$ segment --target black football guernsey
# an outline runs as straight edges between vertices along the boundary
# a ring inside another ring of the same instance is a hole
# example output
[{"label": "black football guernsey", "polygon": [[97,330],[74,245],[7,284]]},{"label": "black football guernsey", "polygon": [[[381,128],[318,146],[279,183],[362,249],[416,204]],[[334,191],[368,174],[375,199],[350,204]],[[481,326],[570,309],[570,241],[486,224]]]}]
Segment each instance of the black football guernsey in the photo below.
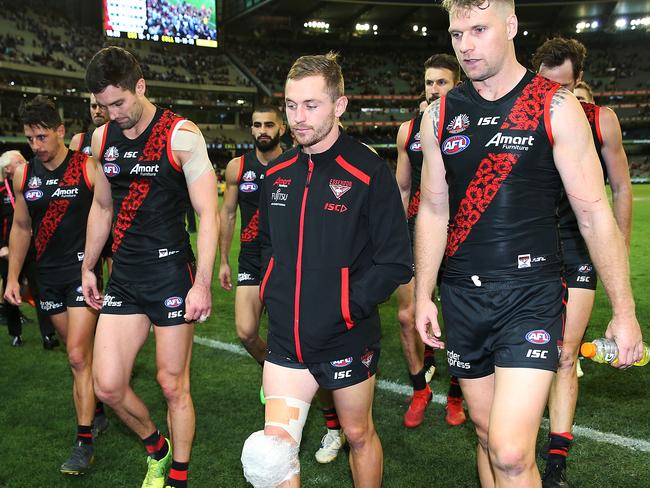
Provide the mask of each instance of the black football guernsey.
[{"label": "black football guernsey", "polygon": [[241,220],[240,245],[241,252],[248,253],[259,253],[259,244],[258,240],[259,226],[259,214],[260,186],[266,170],[266,166],[261,164],[258,159],[254,150],[244,154],[240,158],[240,164],[238,178],[238,203],[241,214]]},{"label": "black football guernsey", "polygon": [[48,170],[38,158],[33,158],[25,168],[22,192],[31,218],[38,273],[42,276],[47,276],[55,281],[80,275],[81,264],[84,254],[87,220],[93,195],[86,171],[87,155],[77,151],[68,151],[64,161],[53,171]]},{"label": "black football guernsey", "polygon": [[82,139],[79,146],[78,150],[86,154],[91,155],[92,153],[91,146],[92,140],[92,136],[93,132],[92,131],[88,131],[83,133],[82,134]]},{"label": "black football guernsey", "polygon": [[550,127],[550,103],[559,85],[527,71],[521,81],[507,94],[495,101],[484,100],[476,91],[471,83],[465,83],[442,98],[438,134],[449,190],[450,217],[448,231],[444,280],[472,278],[473,282],[552,279],[559,277],[561,269],[557,223],[557,211],[562,185],[552,154],[553,145]]},{"label": "black football guernsey", "polygon": [[190,205],[188,191],[184,175],[180,166],[174,159],[170,142],[174,129],[183,119],[171,111],[158,108],[148,128],[133,140],[125,137],[117,124],[109,122],[106,127],[100,153],[104,172],[110,182],[113,200],[113,258],[115,263],[128,266],[148,265],[166,261],[194,261],[184,218]]},{"label": "black football guernsey", "polygon": [[[568,198],[564,192],[563,193],[559,208],[560,224],[560,236],[566,264],[585,264],[589,261],[587,247],[580,233],[577,221],[569,202]],[[607,170],[602,153],[602,138],[599,120],[600,112],[600,107],[594,104],[581,101],[581,105],[589,122],[594,142],[604,175],[605,181],[607,183]]]},{"label": "black football guernsey", "polygon": [[409,231],[413,234],[415,227],[415,221],[419,207],[420,199],[420,187],[423,157],[420,136],[420,126],[422,118],[422,114],[420,114],[410,122],[407,139],[405,148],[408,156],[411,168],[411,183],[409,201],[407,213]]}]

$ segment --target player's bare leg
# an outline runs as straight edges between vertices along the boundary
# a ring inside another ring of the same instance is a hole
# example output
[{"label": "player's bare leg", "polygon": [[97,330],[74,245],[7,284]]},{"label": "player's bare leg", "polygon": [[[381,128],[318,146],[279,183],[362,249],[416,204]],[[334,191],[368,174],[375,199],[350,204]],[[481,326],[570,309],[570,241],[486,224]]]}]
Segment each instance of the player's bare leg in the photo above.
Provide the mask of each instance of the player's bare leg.
[{"label": "player's bare leg", "polygon": [[237,334],[243,346],[256,361],[261,364],[264,360],[266,356],[266,342],[259,336],[260,319],[262,312],[262,304],[259,297],[259,286],[237,286],[235,294],[235,318]]}]

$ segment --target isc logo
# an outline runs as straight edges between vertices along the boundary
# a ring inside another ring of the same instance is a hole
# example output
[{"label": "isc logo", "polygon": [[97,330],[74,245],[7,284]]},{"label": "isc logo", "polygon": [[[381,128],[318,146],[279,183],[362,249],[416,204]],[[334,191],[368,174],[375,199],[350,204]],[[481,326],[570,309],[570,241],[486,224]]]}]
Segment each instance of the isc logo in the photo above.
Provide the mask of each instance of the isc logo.
[{"label": "isc logo", "polygon": [[334,372],[334,378],[335,380],[339,379],[350,378],[352,373],[352,371],[350,370],[347,370],[343,371],[338,371]]},{"label": "isc logo", "polygon": [[590,277],[588,276],[577,276],[576,279],[577,282],[581,282],[588,283],[590,282]]},{"label": "isc logo", "polygon": [[467,136],[461,135],[457,135],[448,138],[443,142],[442,147],[442,152],[447,155],[453,155],[463,151],[470,145],[470,140]]},{"label": "isc logo", "polygon": [[546,350],[536,350],[530,349],[527,351],[526,358],[543,359],[547,359],[548,351]]},{"label": "isc logo", "polygon": [[549,333],[544,330],[534,330],[526,333],[525,339],[529,342],[535,344],[545,344],[549,342],[551,338]]},{"label": "isc logo", "polygon": [[182,317],[183,315],[183,310],[176,310],[178,311],[173,311],[168,313],[168,318],[175,318]]},{"label": "isc logo", "polygon": [[336,204],[328,202],[326,202],[323,209],[334,212],[343,213],[347,211],[349,209],[343,204]]},{"label": "isc logo", "polygon": [[138,155],[138,151],[127,151],[129,152],[125,152],[123,158],[128,159],[136,158]]},{"label": "isc logo", "polygon": [[495,116],[493,117],[481,117],[479,120],[477,125],[482,126],[493,125],[497,125],[500,118],[500,116]]}]

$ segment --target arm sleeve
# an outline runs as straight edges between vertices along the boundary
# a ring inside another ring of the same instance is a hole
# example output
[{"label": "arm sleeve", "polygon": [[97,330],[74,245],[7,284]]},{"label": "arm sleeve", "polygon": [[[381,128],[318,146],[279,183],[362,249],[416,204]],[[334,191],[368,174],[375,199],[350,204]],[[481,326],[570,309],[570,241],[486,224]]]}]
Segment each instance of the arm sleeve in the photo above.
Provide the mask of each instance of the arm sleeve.
[{"label": "arm sleeve", "polygon": [[397,184],[387,164],[383,164],[371,181],[368,204],[370,243],[370,250],[372,254],[372,266],[351,283],[350,298],[351,313],[353,317],[365,317],[371,314],[373,309],[380,303],[388,299],[398,286],[409,282],[413,274],[413,259],[407,225]]}]

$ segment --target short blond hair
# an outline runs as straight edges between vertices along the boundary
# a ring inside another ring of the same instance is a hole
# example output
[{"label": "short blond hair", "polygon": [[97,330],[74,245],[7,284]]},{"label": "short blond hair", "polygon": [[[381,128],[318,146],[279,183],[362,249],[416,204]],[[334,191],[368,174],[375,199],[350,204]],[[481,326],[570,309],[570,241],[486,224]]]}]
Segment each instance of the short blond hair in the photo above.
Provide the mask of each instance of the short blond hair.
[{"label": "short blond hair", "polygon": [[338,62],[338,53],[331,51],[324,55],[312,55],[302,56],[295,61],[289,71],[287,77],[287,81],[292,80],[299,80],[311,76],[322,76],[325,81],[327,90],[330,96],[333,101],[344,95],[344,81],[341,68]]},{"label": "short blond hair", "polygon": [[5,152],[0,155],[0,168],[4,168],[10,164],[11,164],[14,159],[17,159],[16,164],[22,164],[26,162],[26,161],[22,154],[17,150],[10,150]]},{"label": "short blond hair", "polygon": [[586,82],[585,81],[581,81],[576,84],[576,85],[574,89],[584,89],[589,95],[591,102],[595,101],[594,100],[593,90],[591,86]]},{"label": "short blond hair", "polygon": [[[506,5],[514,10],[515,6],[514,0],[443,0],[441,5],[446,11],[450,13],[454,10],[458,9],[465,10],[469,10],[473,8],[477,8],[482,9],[488,8],[492,3],[501,3]],[[482,6],[486,3],[488,4],[484,7]]]}]

